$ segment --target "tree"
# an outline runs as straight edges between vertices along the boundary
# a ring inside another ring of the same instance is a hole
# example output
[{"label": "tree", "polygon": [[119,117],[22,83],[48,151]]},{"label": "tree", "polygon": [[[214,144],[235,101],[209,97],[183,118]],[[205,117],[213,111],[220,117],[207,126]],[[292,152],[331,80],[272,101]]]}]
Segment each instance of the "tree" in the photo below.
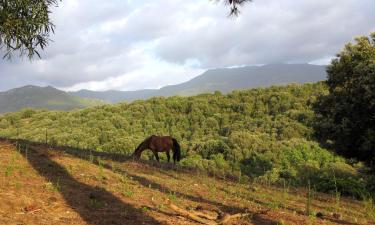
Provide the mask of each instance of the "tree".
[{"label": "tree", "polygon": [[5,54],[4,58],[10,58],[15,51],[19,51],[21,55],[27,55],[30,59],[36,54],[39,58],[40,56],[38,49],[43,50],[50,40],[49,35],[54,32],[54,26],[49,17],[51,12],[49,8],[54,5],[57,6],[58,0],[0,0],[0,48],[5,49]]},{"label": "tree", "polygon": [[327,83],[329,90],[329,94],[325,96],[320,97],[315,106],[318,121],[316,125],[317,133],[318,137],[326,144],[331,147],[338,153],[346,157],[364,161],[370,166],[375,167],[375,65],[375,32],[369,37],[359,37],[355,39],[356,43],[351,43],[347,44],[342,52],[338,54],[336,59],[332,60],[331,65],[327,68],[328,78]]},{"label": "tree", "polygon": [[253,1],[251,0],[225,0],[224,3],[230,5],[230,16],[238,16],[239,12],[239,7],[246,3]]}]

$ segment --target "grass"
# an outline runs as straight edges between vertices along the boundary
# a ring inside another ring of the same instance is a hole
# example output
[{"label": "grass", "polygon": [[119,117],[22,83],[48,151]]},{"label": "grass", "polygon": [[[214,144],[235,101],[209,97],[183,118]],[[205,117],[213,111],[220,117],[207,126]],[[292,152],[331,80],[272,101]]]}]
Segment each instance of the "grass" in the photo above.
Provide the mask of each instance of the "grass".
[{"label": "grass", "polygon": [[175,203],[177,202],[178,198],[175,192],[171,191],[170,191],[168,195],[168,199]]},{"label": "grass", "polygon": [[340,201],[341,195],[339,191],[338,190],[337,181],[335,173],[335,172],[332,168],[334,182],[335,188],[335,211],[338,212],[340,208]]},{"label": "grass", "polygon": [[6,168],[5,175],[7,177],[12,176],[14,171],[14,165],[13,164],[9,164]]},{"label": "grass", "polygon": [[[184,209],[194,209],[201,207],[205,209],[218,209],[229,214],[248,212],[255,214],[251,217],[232,222],[236,224],[337,224],[331,214],[332,208],[341,215],[343,223],[369,224],[375,222],[374,215],[374,203],[372,199],[357,201],[340,196],[339,203],[341,207],[336,207],[337,201],[335,196],[315,192],[312,183],[305,189],[291,187],[286,180],[280,187],[255,182],[251,183],[226,180],[210,177],[201,172],[197,175],[196,171],[175,170],[167,165],[161,167],[154,163],[130,161],[118,162],[94,156],[85,158],[86,160],[54,150],[50,150],[43,147],[30,146],[27,160],[25,156],[25,151],[20,152],[15,148],[2,148],[0,143],[0,149],[3,155],[0,159],[0,165],[6,165],[14,159],[12,165],[18,165],[6,175],[7,168],[3,167],[4,172],[0,174],[0,215],[0,224],[12,224],[16,221],[23,224],[40,224],[42,220],[47,224],[52,221],[56,224],[86,224],[92,219],[107,221],[107,225],[118,221],[119,224],[157,224],[156,220],[164,224],[194,224],[190,219],[176,216],[165,203],[166,198]],[[51,180],[46,178],[30,165],[31,160],[36,160],[32,165],[41,165],[59,178]],[[36,212],[34,217],[22,215],[20,210],[30,205],[41,207],[41,211]],[[313,212],[322,212],[325,216],[324,220],[316,217]],[[44,166],[46,158],[52,162],[54,167]],[[96,178],[98,174],[102,177],[106,177],[106,182]],[[95,190],[95,198],[89,198],[90,194]],[[57,222],[56,218],[66,219]],[[18,168],[22,168],[22,172],[18,173]],[[65,171],[56,167],[61,166]],[[90,211],[84,207],[88,206]]]},{"label": "grass", "polygon": [[122,195],[129,198],[133,198],[132,197],[134,194],[134,190],[133,192],[132,187],[126,184],[124,184],[122,190]]},{"label": "grass", "polygon": [[[289,198],[289,192],[290,186],[289,188],[289,183],[287,183],[284,179],[283,184],[282,200],[282,202],[287,202]],[[283,206],[285,210],[287,207],[284,203]]]},{"label": "grass", "polygon": [[312,198],[312,193],[310,181],[309,179],[308,184],[308,189],[307,196],[306,209],[305,211],[307,216],[313,215],[312,214],[311,210]]},{"label": "grass", "polygon": [[104,203],[102,201],[95,199],[90,199],[90,207],[95,209],[99,209],[104,207]]},{"label": "grass", "polygon": [[45,189],[53,192],[59,192],[61,189],[60,183],[59,179],[56,183],[50,182],[45,183],[44,186]]},{"label": "grass", "polygon": [[375,220],[375,208],[374,203],[372,198],[366,198],[363,200],[363,204],[365,209],[365,214],[367,218],[371,220]]}]

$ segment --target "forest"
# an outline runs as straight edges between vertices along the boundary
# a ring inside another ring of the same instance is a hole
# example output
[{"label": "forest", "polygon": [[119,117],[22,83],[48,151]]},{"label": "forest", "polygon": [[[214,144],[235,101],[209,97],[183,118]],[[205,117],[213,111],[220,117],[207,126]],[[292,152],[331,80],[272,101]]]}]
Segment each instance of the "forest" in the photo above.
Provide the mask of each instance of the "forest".
[{"label": "forest", "polygon": [[[225,95],[218,92],[190,97],[156,97],[149,100],[136,101],[132,103],[123,103],[71,111],[57,111],[26,109],[18,112],[0,115],[0,136],[47,143],[53,146],[66,146],[75,148],[130,155],[139,143],[152,134],[173,136],[180,142],[182,149],[182,159],[179,164],[183,167],[195,168],[224,179],[230,177],[243,182],[257,182],[269,184],[307,187],[310,183],[314,190],[333,194],[350,196],[361,199],[370,197],[371,193],[375,193],[374,176],[370,175],[368,168],[361,162],[345,159],[322,147],[315,137],[314,125],[318,122],[312,107],[319,96],[328,94],[328,88],[324,82],[302,84],[290,84],[286,86],[276,86],[239,91],[234,91]],[[142,157],[146,159],[153,159],[153,154],[149,151],[145,151]],[[160,154],[164,164],[166,158],[164,154]]]}]

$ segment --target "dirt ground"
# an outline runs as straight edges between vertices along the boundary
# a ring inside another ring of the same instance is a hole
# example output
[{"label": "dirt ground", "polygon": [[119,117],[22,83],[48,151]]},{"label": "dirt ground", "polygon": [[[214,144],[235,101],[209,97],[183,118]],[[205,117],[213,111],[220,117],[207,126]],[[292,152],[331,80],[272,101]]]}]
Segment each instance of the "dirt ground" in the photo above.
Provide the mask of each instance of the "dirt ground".
[{"label": "dirt ground", "polygon": [[306,217],[306,191],[302,189],[284,189],[257,184],[241,183],[208,177],[204,172],[186,170],[180,167],[165,163],[136,161],[93,152],[89,154],[71,150],[55,149],[39,145],[27,144],[20,145],[1,140],[0,145],[0,225],[16,225],[87,224],[91,225],[124,224],[201,224],[171,209],[168,200],[180,208],[189,212],[215,216],[219,213],[226,214],[248,213],[246,217],[230,220],[227,224],[347,224],[375,224],[374,213],[368,204],[350,199],[341,198],[339,202],[331,195],[316,193],[311,202],[311,215]]}]

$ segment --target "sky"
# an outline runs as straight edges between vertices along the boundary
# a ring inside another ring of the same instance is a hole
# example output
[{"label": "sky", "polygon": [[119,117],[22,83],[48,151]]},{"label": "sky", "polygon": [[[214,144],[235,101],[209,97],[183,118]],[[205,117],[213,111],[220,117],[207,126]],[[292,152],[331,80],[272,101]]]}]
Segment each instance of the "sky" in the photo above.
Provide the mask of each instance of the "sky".
[{"label": "sky", "polygon": [[58,7],[52,9],[52,21],[56,25],[55,34],[51,36],[52,41],[41,55],[41,59],[36,58],[31,61],[26,58],[14,57],[10,60],[0,59],[0,91],[31,84],[43,86],[51,85],[60,89],[70,91],[85,89],[100,91],[112,89],[119,90],[136,90],[148,88],[159,88],[166,85],[184,82],[212,68],[267,64],[272,63],[301,63],[326,64],[349,42],[356,36],[369,34],[375,31],[375,0],[369,0],[255,0],[241,8],[241,14],[236,18],[228,17],[229,7],[211,0],[114,0],[109,1],[97,0],[63,0]]}]

